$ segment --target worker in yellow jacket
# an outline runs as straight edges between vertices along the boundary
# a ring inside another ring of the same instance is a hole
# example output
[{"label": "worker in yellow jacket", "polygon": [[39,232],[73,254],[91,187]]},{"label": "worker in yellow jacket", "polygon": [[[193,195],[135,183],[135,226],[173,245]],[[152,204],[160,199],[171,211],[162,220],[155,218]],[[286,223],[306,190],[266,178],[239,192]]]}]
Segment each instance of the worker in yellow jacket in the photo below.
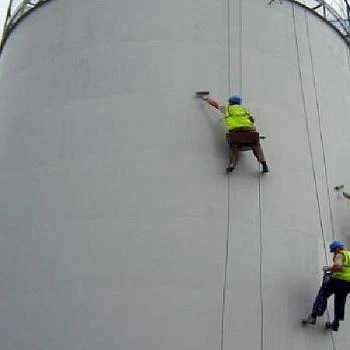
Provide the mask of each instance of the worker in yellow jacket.
[{"label": "worker in yellow jacket", "polygon": [[269,171],[264,154],[264,153],[259,140],[259,133],[255,131],[254,122],[255,122],[253,116],[249,113],[248,109],[241,104],[241,97],[238,95],[232,95],[228,100],[228,106],[221,106],[213,99],[206,97],[202,97],[202,99],[209,103],[209,104],[223,113],[224,121],[227,131],[226,138],[229,145],[229,164],[227,168],[227,172],[232,172],[235,168],[238,161],[240,148],[249,146],[251,148],[257,160],[261,163],[263,168],[262,171],[265,173]]},{"label": "worker in yellow jacket", "polygon": [[350,251],[345,250],[342,242],[337,240],[331,243],[329,247],[331,252],[333,253],[333,266],[325,266],[323,269],[324,273],[328,273],[330,277],[328,278],[324,278],[322,285],[314,302],[311,314],[306,318],[301,321],[303,325],[309,324],[316,325],[316,318],[323,315],[327,307],[327,299],[334,293],[334,322],[326,322],[326,328],[330,329],[337,332],[339,328],[339,322],[344,319],[345,307],[347,295],[350,293]]}]

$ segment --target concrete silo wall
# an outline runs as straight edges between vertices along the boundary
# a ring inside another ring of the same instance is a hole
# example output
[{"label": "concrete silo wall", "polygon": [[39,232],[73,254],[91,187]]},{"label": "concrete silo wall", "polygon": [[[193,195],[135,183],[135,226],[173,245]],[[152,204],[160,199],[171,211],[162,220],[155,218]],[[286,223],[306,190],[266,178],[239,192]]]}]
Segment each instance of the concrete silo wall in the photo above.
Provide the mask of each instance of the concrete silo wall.
[{"label": "concrete silo wall", "polygon": [[[340,332],[332,338],[317,330],[299,328],[300,320],[309,310],[320,280],[320,268],[325,262],[325,246],[334,237],[348,239],[349,205],[332,187],[347,182],[349,138],[347,132],[350,88],[349,51],[337,33],[321,20],[290,1],[269,6],[265,0],[223,1],[186,0],[118,1],[57,0],[40,7],[21,22],[8,39],[0,60],[0,281],[0,340],[4,349],[201,349],[305,349],[348,349],[348,314]],[[251,153],[243,153],[236,173],[229,177],[224,174],[226,151],[223,126],[219,115],[193,98],[194,90],[208,89],[223,103],[230,93],[239,92],[257,120],[257,127],[267,138],[262,142],[272,172],[262,177]]]}]

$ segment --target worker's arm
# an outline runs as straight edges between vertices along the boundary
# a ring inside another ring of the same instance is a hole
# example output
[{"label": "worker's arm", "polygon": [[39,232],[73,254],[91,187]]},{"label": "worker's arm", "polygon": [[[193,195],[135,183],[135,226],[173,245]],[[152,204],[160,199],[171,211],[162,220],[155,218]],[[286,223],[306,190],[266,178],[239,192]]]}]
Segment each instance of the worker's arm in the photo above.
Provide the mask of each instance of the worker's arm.
[{"label": "worker's arm", "polygon": [[337,272],[341,270],[343,266],[343,255],[342,253],[338,253],[334,258],[333,265],[331,270],[333,271],[331,272]]},{"label": "worker's arm", "polygon": [[255,123],[255,119],[253,115],[252,116],[250,112],[247,108],[246,110],[246,114],[247,112],[246,116],[253,124]]},{"label": "worker's arm", "polygon": [[203,100],[206,102],[211,106],[218,110],[218,112],[221,112],[221,115],[225,115],[226,111],[226,106],[224,105],[219,105],[219,103],[212,99],[208,97],[202,97],[202,101]]},{"label": "worker's arm", "polygon": [[220,107],[218,103],[219,102],[217,102],[214,100],[208,97],[202,97],[202,99],[208,103],[208,104],[217,109],[220,110],[221,105]]},{"label": "worker's arm", "polygon": [[333,265],[331,266],[324,266],[323,268],[323,272],[336,272],[341,270],[343,266],[343,254],[339,253],[334,257]]},{"label": "worker's arm", "polygon": [[350,200],[350,194],[346,192],[343,192],[343,197],[346,199]]},{"label": "worker's arm", "polygon": [[207,97],[205,97],[201,99],[205,100],[209,105],[210,105],[219,111],[223,115],[225,115],[227,106],[223,105],[219,105],[219,103],[212,99]]}]

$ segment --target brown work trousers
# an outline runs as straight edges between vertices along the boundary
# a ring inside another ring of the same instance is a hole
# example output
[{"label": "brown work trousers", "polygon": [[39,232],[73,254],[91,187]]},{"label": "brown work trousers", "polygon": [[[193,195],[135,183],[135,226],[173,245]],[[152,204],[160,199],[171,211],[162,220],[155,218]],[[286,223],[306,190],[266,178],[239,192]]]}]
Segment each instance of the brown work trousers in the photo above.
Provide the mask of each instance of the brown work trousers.
[{"label": "brown work trousers", "polygon": [[238,161],[240,149],[247,147],[252,149],[253,153],[257,160],[261,163],[265,162],[265,158],[264,153],[259,141],[259,133],[251,128],[239,128],[228,132],[226,135],[226,138],[229,145],[229,160],[230,166],[235,167]]}]

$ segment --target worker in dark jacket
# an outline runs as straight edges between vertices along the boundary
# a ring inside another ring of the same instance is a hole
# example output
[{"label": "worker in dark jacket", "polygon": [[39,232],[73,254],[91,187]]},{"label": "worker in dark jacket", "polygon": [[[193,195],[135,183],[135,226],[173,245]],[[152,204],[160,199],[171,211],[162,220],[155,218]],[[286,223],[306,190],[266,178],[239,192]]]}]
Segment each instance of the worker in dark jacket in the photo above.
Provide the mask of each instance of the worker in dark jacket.
[{"label": "worker in dark jacket", "polygon": [[314,302],[311,314],[306,318],[302,320],[303,325],[309,324],[316,325],[316,318],[323,315],[327,307],[327,299],[334,293],[334,322],[326,322],[326,327],[334,331],[338,331],[340,321],[344,320],[345,307],[347,295],[350,293],[350,251],[345,250],[342,241],[334,241],[329,245],[330,250],[333,254],[333,266],[324,266],[323,271],[330,274],[330,278],[324,278],[323,283]]}]

